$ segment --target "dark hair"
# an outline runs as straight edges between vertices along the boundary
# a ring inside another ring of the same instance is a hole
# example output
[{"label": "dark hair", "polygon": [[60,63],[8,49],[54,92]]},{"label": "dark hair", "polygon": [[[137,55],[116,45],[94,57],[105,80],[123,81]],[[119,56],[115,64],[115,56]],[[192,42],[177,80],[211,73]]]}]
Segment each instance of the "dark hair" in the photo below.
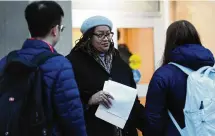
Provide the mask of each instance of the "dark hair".
[{"label": "dark hair", "polygon": [[166,40],[164,53],[163,58],[163,63],[162,65],[168,64],[170,61],[170,55],[171,51],[175,49],[176,47],[185,45],[186,44],[196,44],[202,46],[202,44],[198,33],[195,27],[188,21],[184,20],[180,20],[173,23],[168,27],[166,34]]},{"label": "dark hair", "polygon": [[35,1],[28,5],[25,10],[25,16],[28,26],[30,32],[32,37],[45,37],[53,27],[54,27],[61,24],[62,18],[64,15],[64,14],[63,10],[59,4],[53,1]]},{"label": "dark hair", "polygon": [[[95,55],[97,52],[97,50],[92,46],[91,41],[92,37],[96,27],[94,27],[90,29],[85,33],[83,34],[81,38],[76,41],[75,50],[80,49],[85,52],[91,55]],[[115,52],[114,43],[112,40],[108,51],[107,54],[110,54],[115,55]]]}]

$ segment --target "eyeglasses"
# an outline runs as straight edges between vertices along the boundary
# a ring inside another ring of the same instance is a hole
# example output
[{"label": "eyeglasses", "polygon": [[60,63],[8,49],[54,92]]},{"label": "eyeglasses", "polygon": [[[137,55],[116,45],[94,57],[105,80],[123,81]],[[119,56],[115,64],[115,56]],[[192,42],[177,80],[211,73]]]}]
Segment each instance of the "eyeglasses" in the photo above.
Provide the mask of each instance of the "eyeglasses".
[{"label": "eyeglasses", "polygon": [[98,39],[101,40],[105,39],[106,36],[108,40],[111,40],[114,34],[115,33],[111,32],[106,34],[101,34],[93,33],[93,35],[97,36]]},{"label": "eyeglasses", "polygon": [[61,32],[63,32],[65,28],[65,26],[64,25],[60,25],[59,28]]}]

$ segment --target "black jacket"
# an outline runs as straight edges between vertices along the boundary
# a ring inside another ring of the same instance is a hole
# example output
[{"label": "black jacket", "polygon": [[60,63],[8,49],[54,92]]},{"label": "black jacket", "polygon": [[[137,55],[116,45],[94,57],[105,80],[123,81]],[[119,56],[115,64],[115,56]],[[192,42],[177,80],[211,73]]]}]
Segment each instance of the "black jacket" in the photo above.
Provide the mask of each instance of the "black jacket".
[{"label": "black jacket", "polygon": [[[110,79],[112,80],[134,88],[136,88],[136,85],[133,79],[132,71],[128,65],[121,59],[117,50],[116,49],[117,54],[113,57],[111,73],[106,72],[103,67],[88,54],[80,50],[73,49],[67,57],[73,65],[75,76],[80,92],[81,97],[84,107],[86,124],[87,128],[88,136],[113,136],[114,130],[114,126],[96,117],[95,114],[98,106],[94,106],[88,107],[87,103],[92,95],[99,91],[103,89],[104,82]],[[136,99],[133,109],[123,131],[124,136],[137,136],[136,128],[142,131],[143,130],[144,114],[144,107],[140,103],[138,99]]]}]

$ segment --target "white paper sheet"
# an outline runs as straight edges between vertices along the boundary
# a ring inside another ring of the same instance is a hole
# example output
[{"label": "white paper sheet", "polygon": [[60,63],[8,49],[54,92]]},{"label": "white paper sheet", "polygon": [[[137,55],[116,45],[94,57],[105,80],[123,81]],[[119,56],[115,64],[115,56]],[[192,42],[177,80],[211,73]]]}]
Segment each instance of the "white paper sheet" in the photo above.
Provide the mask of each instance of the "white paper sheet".
[{"label": "white paper sheet", "polygon": [[109,80],[110,81],[106,81],[104,85],[103,91],[109,92],[114,98],[114,100],[112,100],[112,107],[108,109],[103,106],[104,105],[99,105],[95,115],[99,118],[116,126],[123,129],[127,120],[129,116],[135,100],[137,95],[137,90],[133,88],[129,87],[119,83]]}]

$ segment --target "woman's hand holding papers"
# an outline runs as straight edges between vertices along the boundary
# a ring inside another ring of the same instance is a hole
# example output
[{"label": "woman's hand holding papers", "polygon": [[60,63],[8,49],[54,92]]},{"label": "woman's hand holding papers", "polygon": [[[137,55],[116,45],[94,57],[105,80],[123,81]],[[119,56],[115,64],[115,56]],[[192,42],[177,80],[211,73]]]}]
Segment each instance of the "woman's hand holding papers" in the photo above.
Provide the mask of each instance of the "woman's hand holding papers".
[{"label": "woman's hand holding papers", "polygon": [[111,99],[114,100],[113,96],[111,95],[107,92],[103,91],[98,91],[100,92],[95,93],[90,99],[88,103],[90,105],[97,105],[101,104],[105,106],[106,108],[110,108],[112,105]]}]

